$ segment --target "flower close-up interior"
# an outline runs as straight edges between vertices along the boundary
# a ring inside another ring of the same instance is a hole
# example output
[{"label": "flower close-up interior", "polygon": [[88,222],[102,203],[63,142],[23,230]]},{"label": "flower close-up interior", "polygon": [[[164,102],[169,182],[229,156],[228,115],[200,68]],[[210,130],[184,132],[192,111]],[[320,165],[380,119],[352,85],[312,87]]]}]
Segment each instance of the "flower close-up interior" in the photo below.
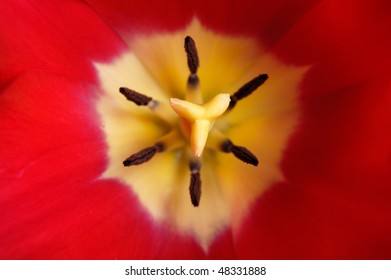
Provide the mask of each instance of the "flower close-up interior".
[{"label": "flower close-up interior", "polygon": [[284,0],[272,1],[134,1],[112,0],[60,1],[19,0],[0,3],[0,259],[391,259],[391,57],[390,53],[391,5],[389,1]]}]

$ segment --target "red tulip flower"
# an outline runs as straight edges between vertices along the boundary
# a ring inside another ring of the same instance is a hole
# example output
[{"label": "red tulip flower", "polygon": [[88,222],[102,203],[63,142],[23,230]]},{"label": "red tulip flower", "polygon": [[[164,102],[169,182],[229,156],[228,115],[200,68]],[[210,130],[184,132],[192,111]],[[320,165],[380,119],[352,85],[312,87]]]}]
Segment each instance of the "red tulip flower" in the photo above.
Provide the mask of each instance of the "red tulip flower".
[{"label": "red tulip flower", "polygon": [[391,6],[389,1],[170,1],[20,1],[0,4],[0,259],[387,259],[391,258],[391,111],[390,54]]}]

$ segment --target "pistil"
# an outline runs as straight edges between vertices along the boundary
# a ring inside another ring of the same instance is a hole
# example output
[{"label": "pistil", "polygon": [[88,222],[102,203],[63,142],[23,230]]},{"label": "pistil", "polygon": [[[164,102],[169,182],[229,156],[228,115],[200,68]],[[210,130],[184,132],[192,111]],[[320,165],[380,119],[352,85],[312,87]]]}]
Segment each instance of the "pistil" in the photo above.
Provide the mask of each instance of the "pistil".
[{"label": "pistil", "polygon": [[228,107],[229,103],[229,94],[221,94],[217,95],[203,106],[195,104],[191,102],[174,98],[171,99],[171,105],[173,109],[181,118],[184,122],[184,128],[186,133],[190,139],[191,148],[194,156],[199,157],[201,156],[206,143],[207,138],[216,118],[222,115]]}]

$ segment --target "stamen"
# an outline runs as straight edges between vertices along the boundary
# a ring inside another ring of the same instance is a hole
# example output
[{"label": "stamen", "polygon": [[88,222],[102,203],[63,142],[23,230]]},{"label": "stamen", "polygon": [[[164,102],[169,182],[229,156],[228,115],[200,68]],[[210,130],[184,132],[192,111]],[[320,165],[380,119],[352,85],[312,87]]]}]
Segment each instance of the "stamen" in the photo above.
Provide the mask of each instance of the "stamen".
[{"label": "stamen", "polygon": [[202,104],[203,100],[202,99],[202,95],[200,89],[200,81],[198,76],[197,71],[199,67],[199,59],[197,49],[194,40],[189,36],[187,36],[184,41],[184,46],[186,53],[187,57],[187,61],[188,67],[190,71],[190,74],[187,81],[187,85],[186,100],[191,101],[198,104]]},{"label": "stamen", "polygon": [[244,147],[234,145],[229,139],[226,139],[221,145],[221,150],[226,153],[233,153],[235,157],[246,163],[251,164],[255,166],[258,166],[259,162],[255,155],[250,152],[249,150]]},{"label": "stamen", "polygon": [[261,74],[245,84],[231,96],[231,100],[228,109],[231,109],[236,105],[237,101],[238,101],[246,97],[252,93],[268,79],[268,75],[266,74]]},{"label": "stamen", "polygon": [[185,41],[184,45],[187,56],[187,61],[189,69],[191,73],[192,74],[196,74],[199,66],[199,61],[198,54],[194,40],[189,36],[188,35],[185,39]]},{"label": "stamen", "polygon": [[[194,40],[188,35],[183,42],[187,57],[187,62],[190,73],[187,82],[187,90],[185,100],[174,98],[170,99],[171,109],[166,102],[157,101],[150,97],[128,88],[122,86],[119,90],[127,99],[139,106],[147,106],[149,109],[171,125],[172,129],[166,134],[159,138],[155,144],[140,151],[130,156],[122,162],[124,166],[140,165],[152,159],[158,152],[169,151],[185,146],[190,142],[192,156],[189,164],[190,174],[190,182],[189,189],[191,201],[194,207],[198,207],[200,202],[201,194],[201,180],[200,171],[201,167],[200,158],[205,147],[209,133],[212,133],[208,145],[209,149],[216,149],[226,153],[231,153],[237,158],[246,163],[256,166],[258,166],[259,162],[256,156],[244,147],[235,145],[221,133],[213,128],[215,119],[222,115],[225,111],[234,107],[238,101],[248,96],[253,92],[269,78],[267,74],[262,74],[256,77],[244,85],[232,95],[222,93],[217,95],[205,104],[203,104],[200,86],[200,81],[197,73],[199,66],[199,59],[197,49]],[[179,128],[177,121],[178,114],[180,118]]]},{"label": "stamen", "polygon": [[192,74],[190,75],[189,76],[187,81],[187,85],[189,89],[189,90],[193,90],[198,88],[200,83],[199,79],[197,74]]},{"label": "stamen", "polygon": [[142,94],[130,89],[123,87],[122,86],[119,90],[129,101],[133,102],[139,106],[144,106],[148,105],[148,103],[152,101],[152,98]]},{"label": "stamen", "polygon": [[159,142],[158,141],[155,145],[144,149],[132,155],[125,160],[123,162],[124,166],[128,166],[139,165],[144,163],[150,160],[156,153],[161,152],[165,150],[165,147],[163,143]]},{"label": "stamen", "polygon": [[201,194],[201,186],[200,171],[201,165],[200,167],[200,162],[196,160],[192,160],[189,165],[189,166],[191,173],[190,188],[189,186],[190,196],[191,200],[194,207],[198,207],[199,205]]},{"label": "stamen", "polygon": [[163,102],[160,102],[153,99],[152,98],[131,89],[125,87],[121,87],[119,90],[121,94],[122,94],[130,101],[134,103],[139,106],[148,106],[149,109],[156,114],[163,120],[170,124],[171,124],[175,123],[176,119],[176,117],[168,105]]}]

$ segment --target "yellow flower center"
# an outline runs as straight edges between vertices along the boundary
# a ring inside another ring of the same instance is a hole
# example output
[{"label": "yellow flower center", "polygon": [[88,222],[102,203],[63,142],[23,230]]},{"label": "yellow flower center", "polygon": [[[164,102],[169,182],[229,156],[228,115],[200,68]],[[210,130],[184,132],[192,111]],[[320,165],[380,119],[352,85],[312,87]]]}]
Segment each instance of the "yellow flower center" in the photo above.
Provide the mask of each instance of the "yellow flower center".
[{"label": "yellow flower center", "polygon": [[[205,250],[220,232],[230,227],[234,235],[239,232],[241,222],[248,213],[253,202],[271,185],[284,179],[279,165],[287,142],[298,121],[299,116],[298,95],[299,84],[308,67],[300,68],[284,65],[271,55],[264,52],[256,40],[245,37],[231,37],[215,33],[202,26],[197,19],[186,28],[177,32],[135,36],[127,40],[131,51],[109,63],[96,63],[103,91],[98,106],[108,147],[108,166],[103,176],[119,180],[130,187],[139,199],[140,203],[155,221],[167,225],[177,231],[194,236]],[[268,82],[248,96],[243,93],[256,84],[256,89],[267,77],[258,73],[269,73]],[[200,61],[194,55],[195,44],[186,35],[191,35],[196,42]],[[133,102],[146,108],[127,102],[122,95]],[[261,166],[255,167],[242,162],[258,165],[258,158]],[[186,54],[183,50],[183,40],[186,36],[185,46]],[[201,188],[202,180],[202,198],[200,202]]]}]

